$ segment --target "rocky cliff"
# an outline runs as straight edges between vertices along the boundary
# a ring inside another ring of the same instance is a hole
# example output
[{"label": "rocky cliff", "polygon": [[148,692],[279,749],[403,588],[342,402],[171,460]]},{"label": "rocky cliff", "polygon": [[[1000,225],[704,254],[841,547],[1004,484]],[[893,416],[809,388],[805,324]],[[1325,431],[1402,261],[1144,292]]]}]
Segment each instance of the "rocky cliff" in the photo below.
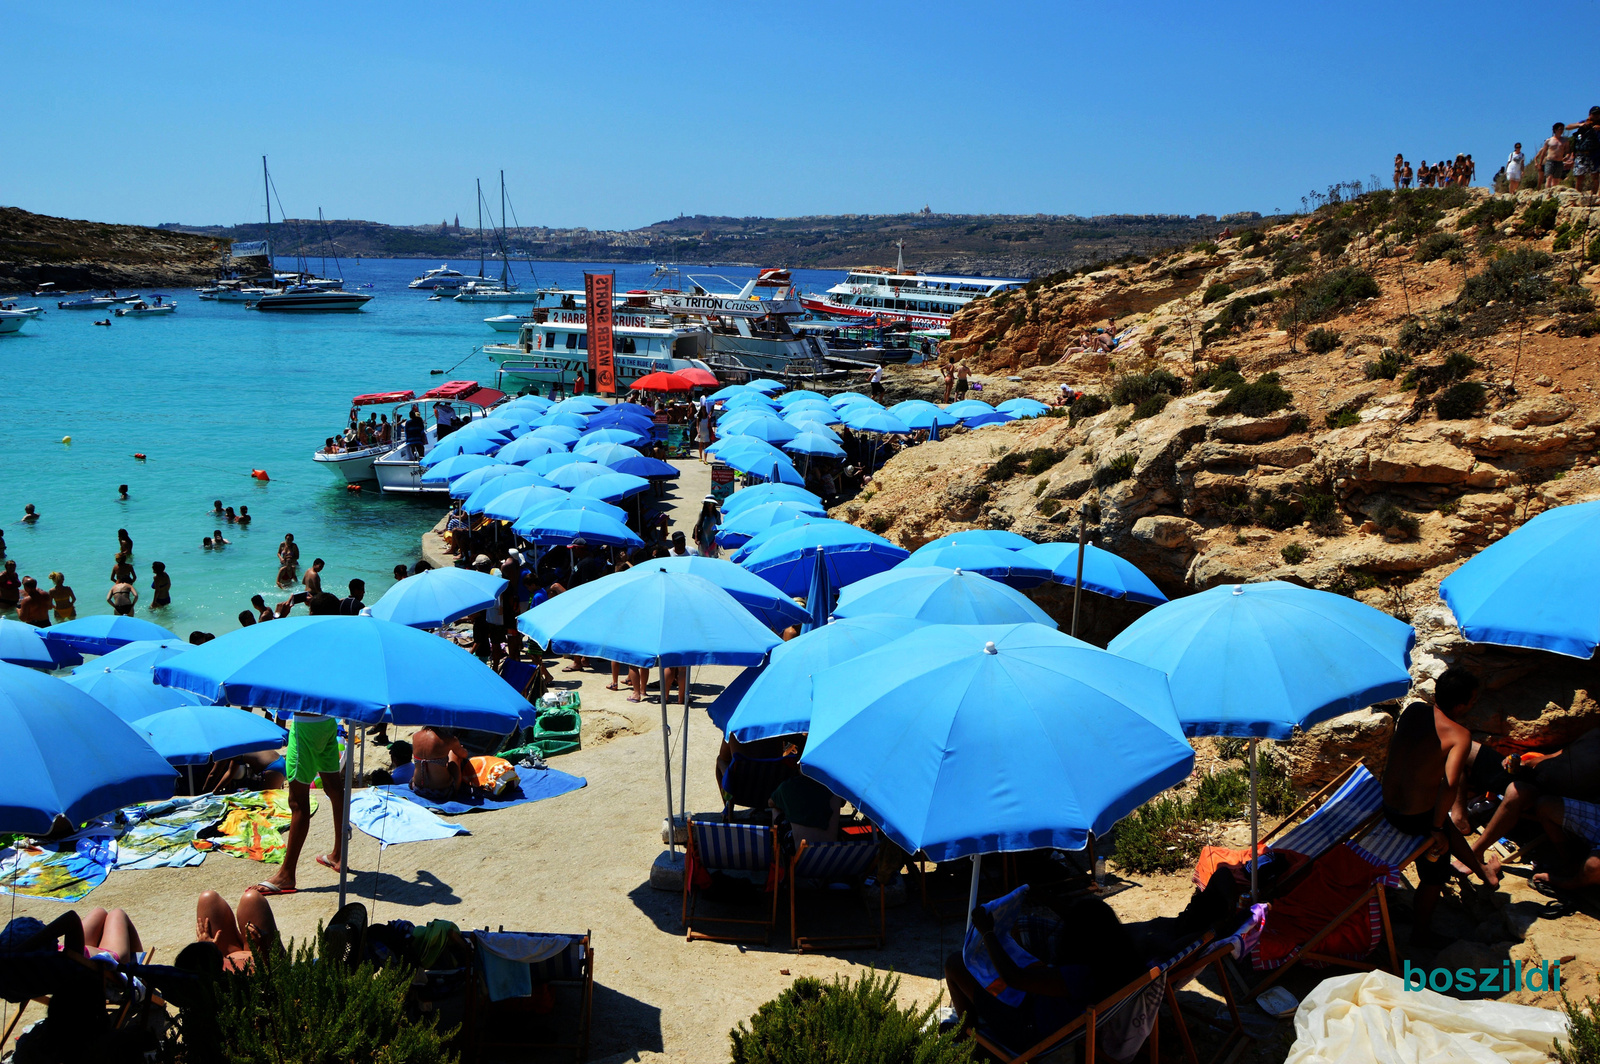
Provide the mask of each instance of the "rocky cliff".
[{"label": "rocky cliff", "polygon": [[194,285],[213,279],[227,249],[226,240],[135,226],[115,225],[37,215],[15,208],[0,207],[0,289],[26,289],[48,281],[65,291],[88,289]]},{"label": "rocky cliff", "polygon": [[[1091,540],[1134,561],[1172,596],[1238,580],[1283,579],[1354,596],[1413,623],[1420,633],[1414,673],[1423,686],[1451,660],[1471,659],[1498,691],[1476,727],[1506,745],[1548,747],[1600,722],[1596,665],[1546,654],[1467,646],[1437,594],[1438,582],[1468,558],[1549,506],[1600,498],[1600,397],[1595,393],[1600,324],[1593,296],[1600,278],[1600,210],[1571,192],[1493,197],[1481,189],[1371,194],[1283,224],[1116,265],[1045,278],[1010,296],[976,303],[956,318],[944,355],[966,362],[988,401],[1026,394],[1054,403],[1063,385],[1084,395],[1052,416],[958,433],[900,452],[840,514],[911,547],[969,526],[1008,528],[1040,540],[1075,539],[1080,518]],[[1314,732],[1299,748],[1303,783],[1352,753],[1380,753],[1389,717],[1363,713]],[[895,397],[943,398],[935,367],[910,367],[890,377]],[[1102,643],[1138,614],[1134,607],[1097,600],[1088,634]],[[1115,350],[1098,350],[1096,327],[1117,338]]]}]

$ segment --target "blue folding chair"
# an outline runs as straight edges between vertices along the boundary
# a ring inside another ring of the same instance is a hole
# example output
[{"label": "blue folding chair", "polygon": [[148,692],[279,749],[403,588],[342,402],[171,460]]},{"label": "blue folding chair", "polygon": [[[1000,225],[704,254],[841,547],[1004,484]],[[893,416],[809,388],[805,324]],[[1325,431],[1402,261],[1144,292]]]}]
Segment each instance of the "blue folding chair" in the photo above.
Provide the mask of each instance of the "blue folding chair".
[{"label": "blue folding chair", "polygon": [[880,850],[876,834],[863,839],[816,843],[801,841],[790,863],[790,895],[791,945],[800,952],[807,952],[825,943],[840,948],[869,945],[881,949],[886,939],[886,902],[882,876],[878,877],[879,930],[875,936],[868,933],[825,937],[801,935],[798,924],[796,896],[802,880],[821,881],[828,884],[860,881],[875,868]]},{"label": "blue folding chair", "polygon": [[[687,855],[683,879],[683,905],[682,922],[688,940],[703,939],[718,941],[766,943],[776,922],[779,858],[776,831],[771,824],[733,823],[690,816],[688,823]],[[762,876],[762,887],[771,890],[770,912],[764,920],[721,916],[696,916],[695,880],[698,870],[753,873]],[[697,918],[700,923],[750,925],[762,927],[761,937],[718,935],[696,929]]]}]

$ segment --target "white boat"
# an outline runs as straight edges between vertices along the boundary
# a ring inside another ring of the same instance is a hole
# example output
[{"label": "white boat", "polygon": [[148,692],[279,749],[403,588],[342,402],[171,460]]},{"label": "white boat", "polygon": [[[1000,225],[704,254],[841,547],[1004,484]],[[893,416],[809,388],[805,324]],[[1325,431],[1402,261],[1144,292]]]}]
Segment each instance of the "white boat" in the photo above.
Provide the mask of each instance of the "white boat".
[{"label": "white boat", "polygon": [[448,484],[423,484],[421,460],[437,442],[437,426],[433,421],[435,407],[440,404],[463,405],[469,408],[468,418],[483,416],[487,409],[506,397],[502,391],[482,388],[474,381],[452,381],[429,390],[417,399],[426,422],[426,441],[421,455],[416,453],[412,445],[402,442],[372,462],[372,470],[383,493],[390,494],[443,498],[448,496]]},{"label": "white boat", "polygon": [[126,307],[116,309],[113,313],[118,317],[145,317],[160,316],[175,313],[178,305],[174,302],[163,302],[158,296],[155,304],[147,304],[141,299]]},{"label": "white boat", "polygon": [[25,313],[17,311],[0,310],[0,335],[10,334],[18,332],[27,321],[31,320],[31,316]]},{"label": "white boat", "polygon": [[[556,308],[536,314],[536,319],[523,324],[516,344],[487,344],[482,350],[501,365],[502,377],[513,377],[521,381],[569,387],[578,373],[589,374],[587,321],[584,310]],[[613,362],[618,391],[626,391],[633,381],[652,372],[664,372],[693,367],[710,369],[705,360],[711,331],[701,323],[675,323],[656,314],[616,313],[613,318]]]},{"label": "white boat", "polygon": [[550,290],[535,289],[525,291],[515,287],[505,287],[497,282],[480,283],[473,281],[459,290],[453,299],[457,302],[511,304],[544,305],[550,302]]},{"label": "white boat", "polygon": [[429,270],[409,283],[407,287],[414,290],[456,290],[469,282],[470,278],[445,264],[441,264],[439,268]]},{"label": "white boat", "polygon": [[38,306],[24,307],[19,307],[13,303],[8,303],[0,306],[0,310],[25,315],[30,318],[36,318],[42,316],[45,312],[44,308]]},{"label": "white boat", "polygon": [[214,298],[220,302],[230,302],[247,303],[275,293],[276,289],[258,286],[250,286],[235,288],[224,288],[215,293]]},{"label": "white boat", "polygon": [[520,333],[523,324],[532,324],[534,320],[532,315],[505,314],[484,319],[485,323],[489,325],[495,332],[514,333]]},{"label": "white boat", "polygon": [[714,369],[742,369],[764,374],[816,374],[825,371],[830,351],[821,335],[797,335],[790,323],[806,313],[799,293],[786,270],[767,269],[741,286],[719,275],[689,275],[689,291],[662,289],[627,293],[631,300],[643,299],[650,307],[678,318],[703,322],[710,331],[706,359]]},{"label": "white boat", "polygon": [[357,312],[372,299],[371,295],[308,288],[294,287],[280,292],[263,295],[245,304],[247,309],[269,312]]},{"label": "white boat", "polygon": [[103,296],[101,297],[86,297],[58,302],[58,309],[89,310],[99,310],[122,304],[123,300],[118,297]]},{"label": "white boat", "polygon": [[[331,471],[347,484],[374,480],[373,461],[395,449],[393,441],[351,450],[329,451],[326,445],[313,454],[313,461]],[[389,405],[393,406],[394,424],[401,424],[401,411],[407,405],[415,401],[415,392],[409,390],[359,395],[352,399],[351,404],[354,409],[368,406]]]},{"label": "white boat", "polygon": [[827,289],[824,294],[802,296],[805,310],[845,318],[877,318],[886,322],[904,321],[920,328],[947,328],[953,316],[971,301],[1022,287],[1026,282],[1021,279],[926,275],[903,269],[903,252],[894,270],[853,270],[844,281]]}]

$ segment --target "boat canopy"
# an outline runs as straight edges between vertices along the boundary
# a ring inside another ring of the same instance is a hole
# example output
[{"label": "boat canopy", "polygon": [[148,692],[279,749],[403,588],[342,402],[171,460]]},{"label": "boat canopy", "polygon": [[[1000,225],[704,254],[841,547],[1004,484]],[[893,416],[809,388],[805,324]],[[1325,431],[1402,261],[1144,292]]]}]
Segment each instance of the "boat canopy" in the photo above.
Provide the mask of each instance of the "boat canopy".
[{"label": "boat canopy", "polygon": [[442,400],[457,401],[481,407],[489,407],[505,398],[505,393],[494,389],[480,387],[476,381],[450,381],[427,391],[421,396],[421,400]]},{"label": "boat canopy", "polygon": [[412,390],[405,390],[365,394],[354,397],[351,402],[353,406],[389,404],[395,404],[413,400],[417,397]]}]

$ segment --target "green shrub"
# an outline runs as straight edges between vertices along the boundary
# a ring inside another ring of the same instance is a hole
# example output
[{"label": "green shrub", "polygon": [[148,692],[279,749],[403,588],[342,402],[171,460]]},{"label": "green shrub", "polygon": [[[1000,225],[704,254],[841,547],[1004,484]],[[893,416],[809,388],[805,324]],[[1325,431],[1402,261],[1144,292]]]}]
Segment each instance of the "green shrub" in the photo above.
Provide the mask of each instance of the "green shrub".
[{"label": "green shrub", "polygon": [[1209,305],[1232,294],[1234,290],[1233,286],[1226,282],[1214,282],[1206,288],[1202,296],[1202,305]]},{"label": "green shrub", "polygon": [[1276,530],[1284,530],[1299,524],[1302,518],[1302,504],[1298,496],[1290,491],[1282,489],[1263,489],[1255,493],[1250,504],[1251,518],[1255,524]]},{"label": "green shrub", "polygon": [[1513,199],[1492,198],[1462,214],[1458,224],[1458,229],[1475,228],[1481,230],[1490,230],[1497,227],[1514,213],[1518,203]]},{"label": "green shrub", "polygon": [[880,535],[889,529],[891,522],[887,516],[882,514],[875,514],[868,517],[866,524],[868,529],[873,532]]},{"label": "green shrub", "polygon": [[1462,381],[1449,386],[1435,399],[1435,412],[1442,421],[1475,418],[1481,410],[1486,399],[1486,389],[1481,383],[1468,381]]},{"label": "green shrub", "polygon": [[1254,308],[1271,302],[1279,296],[1276,291],[1269,290],[1233,299],[1226,303],[1220,312],[1210,320],[1202,331],[1201,340],[1203,346],[1233,331],[1245,329],[1254,318]]},{"label": "green shrub", "polygon": [[1579,285],[1569,285],[1561,289],[1557,297],[1557,308],[1561,313],[1578,314],[1586,314],[1594,311],[1596,303],[1593,293]]},{"label": "green shrub", "polygon": [[1238,414],[1254,417],[1261,417],[1274,412],[1293,402],[1293,395],[1280,386],[1278,373],[1270,372],[1264,374],[1254,382],[1237,384],[1231,387],[1225,397],[1209,409],[1213,415]]},{"label": "green shrub", "polygon": [[1503,302],[1515,300],[1525,303],[1542,302],[1551,292],[1551,282],[1544,272],[1554,261],[1549,253],[1529,248],[1518,248],[1495,258],[1480,272],[1469,277],[1462,288],[1458,303],[1469,309],[1479,308],[1492,301]]},{"label": "green shrub", "polygon": [[1280,549],[1280,555],[1288,565],[1297,565],[1304,561],[1309,553],[1305,546],[1297,542],[1291,542]]},{"label": "green shrub", "polygon": [[1523,227],[1536,233],[1546,232],[1554,228],[1559,210],[1559,201],[1553,197],[1546,197],[1530,202],[1524,212],[1522,221]]},{"label": "green shrub", "polygon": [[1040,501],[1038,505],[1038,511],[1047,518],[1053,517],[1060,510],[1062,505],[1060,501],[1052,498],[1047,498]]},{"label": "green shrub", "polygon": [[1396,343],[1399,350],[1413,354],[1419,354],[1431,349],[1438,339],[1428,330],[1423,322],[1413,319],[1405,322],[1399,331]]},{"label": "green shrub", "polygon": [[1325,328],[1319,327],[1308,332],[1304,339],[1307,349],[1316,354],[1327,354],[1336,349],[1340,343],[1340,333]]},{"label": "green shrub", "polygon": [[1562,995],[1562,1007],[1568,1022],[1567,1040],[1556,1038],[1551,1055],[1558,1064],[1600,1064],[1600,1003],[1591,997],[1581,1006],[1573,1003],[1563,990]]},{"label": "green shrub", "polygon": [[1210,368],[1195,374],[1192,384],[1194,391],[1217,390],[1230,387],[1244,382],[1237,357],[1230,355]]},{"label": "green shrub", "polygon": [[953,1031],[940,1033],[933,1021],[938,1002],[920,1008],[899,1006],[895,1001],[899,977],[869,971],[853,984],[841,976],[827,983],[812,977],[800,977],[777,997],[761,1005],[747,1024],[741,1021],[730,1033],[732,1064],[843,1064],[860,1061],[875,1064],[965,1064],[973,1059],[973,1039]]},{"label": "green shrub", "polygon": [[1238,248],[1243,249],[1252,247],[1262,242],[1264,235],[1260,230],[1249,230],[1238,235]]},{"label": "green shrub", "polygon": [[1373,516],[1373,520],[1379,529],[1386,531],[1398,531],[1409,537],[1414,537],[1419,531],[1419,522],[1415,517],[1403,510],[1392,501],[1384,501]]},{"label": "green shrub", "polygon": [[1238,761],[1245,760],[1248,755],[1248,741],[1245,737],[1233,736],[1217,736],[1214,741],[1215,752],[1220,759],[1227,761]]},{"label": "green shrub", "polygon": [[1067,410],[1070,420],[1074,423],[1080,420],[1103,413],[1110,409],[1112,405],[1108,398],[1099,394],[1085,393],[1067,405]]},{"label": "green shrub", "polygon": [[[1120,868],[1137,873],[1173,872],[1191,869],[1206,838],[1207,823],[1236,819],[1249,813],[1249,773],[1247,765],[1214,772],[1200,778],[1193,799],[1163,796],[1150,800],[1119,823],[1115,830],[1115,859]],[[1269,747],[1258,748],[1257,807],[1264,815],[1280,816],[1295,808],[1295,794],[1284,763]],[[1245,739],[1218,739],[1218,754],[1229,748],[1234,758],[1244,757],[1247,747]]]},{"label": "green shrub", "polygon": [[1115,457],[1095,469],[1093,476],[1093,482],[1096,487],[1103,488],[1130,478],[1137,463],[1137,453],[1129,451]]},{"label": "green shrub", "polygon": [[1117,379],[1112,389],[1111,402],[1113,406],[1136,405],[1154,396],[1163,394],[1168,396],[1181,395],[1184,389],[1184,382],[1174,374],[1164,369],[1156,369],[1147,373],[1126,374]]},{"label": "green shrub", "polygon": [[1186,802],[1170,797],[1158,797],[1141,806],[1117,824],[1115,831],[1115,859],[1120,868],[1139,874],[1170,873],[1192,869],[1203,842],[1199,824],[1190,818]]},{"label": "green shrub", "polygon": [[1066,455],[1066,451],[1050,448],[1041,448],[1027,452],[1027,463],[1024,471],[1029,475],[1038,475],[1048,470],[1060,462]]},{"label": "green shrub", "polygon": [[1364,373],[1367,380],[1385,379],[1392,380],[1397,376],[1404,365],[1410,363],[1410,358],[1391,349],[1384,349],[1378,360],[1365,363]]},{"label": "green shrub", "polygon": [[1065,457],[1065,451],[1048,448],[1042,448],[1025,451],[1018,451],[1005,454],[984,473],[985,479],[992,482],[1005,480],[1021,473],[1036,475],[1045,471],[1052,467]]},{"label": "green shrub", "polygon": [[1308,480],[1302,483],[1298,493],[1303,519],[1311,523],[1312,527],[1321,531],[1330,531],[1339,525],[1337,499],[1326,483],[1320,484]]},{"label": "green shrub", "polygon": [[409,1018],[406,1005],[413,973],[400,964],[374,970],[369,963],[353,970],[328,958],[325,937],[320,930],[314,944],[307,942],[285,951],[257,950],[252,971],[228,975],[211,986],[217,1029],[227,1034],[219,1056],[230,1064],[336,1064],[357,1060],[374,1064],[452,1064],[458,1057],[446,1050],[445,1042],[454,1032],[440,1032],[432,1021]]},{"label": "green shrub", "polygon": [[1381,295],[1381,289],[1370,274],[1358,268],[1346,266],[1338,268],[1301,286],[1295,297],[1295,304],[1280,317],[1280,328],[1290,329],[1299,324],[1307,324],[1327,319],[1365,299]]},{"label": "green shrub", "polygon": [[1445,256],[1447,252],[1462,248],[1464,242],[1457,233],[1436,232],[1422,239],[1418,244],[1414,254],[1414,260],[1419,263],[1427,263]]},{"label": "green shrub", "polygon": [[1354,426],[1360,423],[1360,417],[1358,409],[1345,407],[1328,413],[1325,420],[1326,426],[1331,429],[1335,429]]},{"label": "green shrub", "polygon": [[1154,416],[1162,411],[1173,397],[1166,393],[1157,393],[1139,402],[1132,416],[1132,420],[1140,420]]}]

